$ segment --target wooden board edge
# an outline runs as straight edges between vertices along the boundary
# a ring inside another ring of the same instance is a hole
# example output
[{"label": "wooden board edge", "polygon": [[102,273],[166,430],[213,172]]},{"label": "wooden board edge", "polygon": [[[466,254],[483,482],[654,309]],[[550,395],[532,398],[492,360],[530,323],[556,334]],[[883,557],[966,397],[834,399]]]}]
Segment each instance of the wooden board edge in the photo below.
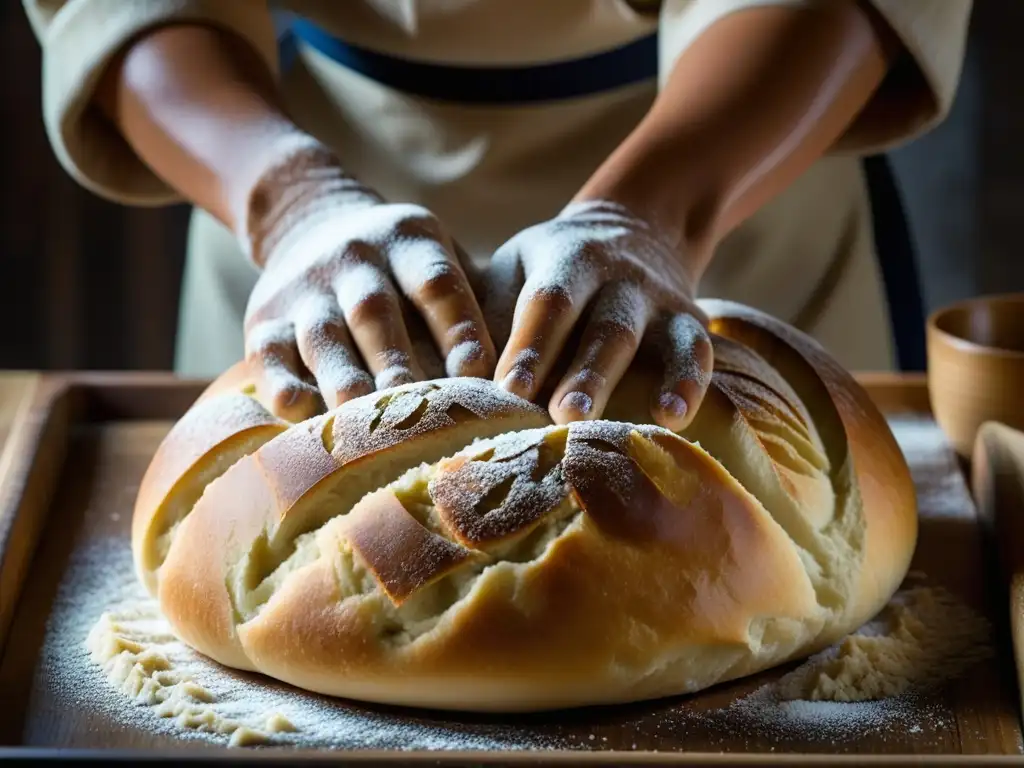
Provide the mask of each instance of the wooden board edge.
[{"label": "wooden board edge", "polygon": [[170,372],[140,372],[85,372],[68,374],[60,377],[78,391],[83,401],[82,420],[88,422],[159,420],[175,420],[181,417],[209,385],[210,381],[205,379],[180,377]]},{"label": "wooden board edge", "polygon": [[0,457],[0,657],[6,646],[6,640],[24,582],[49,512],[49,504],[64,463],[73,414],[73,388],[58,377],[42,377],[32,395],[25,398],[14,421]]},{"label": "wooden board edge", "polygon": [[912,766],[987,766],[1020,765],[1022,761],[1018,757],[999,755],[877,755],[786,753],[757,754],[686,752],[589,752],[576,750],[504,752],[370,751],[287,751],[270,748],[250,751],[226,749],[220,752],[181,750],[142,751],[138,750],[61,750],[0,747],[0,760],[18,758],[42,761],[92,762],[117,760],[140,764],[155,762],[191,765],[222,765],[226,763],[289,765],[326,762],[360,766],[432,766],[436,768],[472,766],[502,768],[531,765],[580,766],[660,766],[705,765],[720,768],[769,765],[826,766],[865,765],[874,768]]},{"label": "wooden board edge", "polygon": [[880,372],[876,373],[856,373],[855,378],[866,391],[877,407],[886,415],[911,413],[923,415],[931,415],[931,407],[926,374],[913,374]]}]

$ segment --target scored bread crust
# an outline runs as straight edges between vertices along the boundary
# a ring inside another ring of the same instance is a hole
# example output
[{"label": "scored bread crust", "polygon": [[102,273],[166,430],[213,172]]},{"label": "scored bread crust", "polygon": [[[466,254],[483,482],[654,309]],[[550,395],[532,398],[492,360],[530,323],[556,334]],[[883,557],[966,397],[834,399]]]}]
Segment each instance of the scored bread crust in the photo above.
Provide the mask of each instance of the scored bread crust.
[{"label": "scored bread crust", "polygon": [[180,638],[226,666],[258,672],[315,692],[381,703],[465,710],[517,711],[624,702],[692,692],[815,652],[854,630],[878,612],[903,581],[916,543],[918,514],[909,469],[883,417],[860,386],[809,337],[761,313],[730,302],[700,301],[710,320],[716,367],[698,414],[679,435],[651,425],[645,407],[656,374],[637,363],[618,386],[601,421],[554,426],[545,411],[479,379],[449,379],[412,384],[364,396],[299,424],[286,425],[260,405],[244,365],[235,366],[208,389],[162,443],[141,486],[133,523],[136,568]]}]

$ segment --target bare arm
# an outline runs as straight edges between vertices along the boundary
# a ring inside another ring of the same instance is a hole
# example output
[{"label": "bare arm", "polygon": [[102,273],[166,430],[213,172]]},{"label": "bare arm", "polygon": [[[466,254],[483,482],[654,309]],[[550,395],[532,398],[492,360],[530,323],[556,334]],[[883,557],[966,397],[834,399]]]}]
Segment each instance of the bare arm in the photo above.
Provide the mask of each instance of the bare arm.
[{"label": "bare arm", "polygon": [[277,160],[289,141],[303,134],[287,116],[269,70],[247,44],[229,32],[202,25],[173,25],[154,30],[129,47],[106,72],[97,94],[98,103],[141,159],[189,201],[209,212],[230,228],[237,232],[242,209],[259,177]]},{"label": "bare arm", "polygon": [[555,387],[548,407],[556,421],[598,417],[643,340],[656,339],[665,372],[659,389],[651,393],[650,410],[655,422],[676,430],[686,426],[704,395],[712,365],[711,346],[693,301],[697,283],[722,238],[817,160],[848,127],[885,78],[894,49],[886,27],[856,0],[830,0],[810,7],[766,6],[737,11],[712,24],[678,59],[659,97],[643,121],[594,174],[559,218],[516,237],[496,254],[496,266],[508,275],[521,274],[514,324],[496,370],[496,378],[528,398],[541,391],[584,308],[592,307],[573,361]]},{"label": "bare arm", "polygon": [[618,202],[662,227],[677,244],[689,269],[698,278],[711,258],[717,242],[786,187],[827,151],[848,127],[882,82],[897,48],[890,32],[869,7],[854,0],[836,0],[805,9],[783,6],[754,8],[732,14],[712,26],[680,57],[650,114],[579,192],[578,199],[604,199]]},{"label": "bare arm", "polygon": [[312,414],[321,395],[329,407],[355,396],[424,377],[403,318],[402,301],[407,298],[423,317],[450,375],[489,376],[496,353],[452,240],[432,213],[414,205],[389,204],[346,174],[335,154],[305,134],[288,118],[269,71],[243,43],[229,34],[199,24],[162,27],[137,41],[107,73],[97,98],[138,156],[172,187],[234,231],[262,271],[246,310],[246,355],[261,377],[261,388],[278,413],[298,419]]}]

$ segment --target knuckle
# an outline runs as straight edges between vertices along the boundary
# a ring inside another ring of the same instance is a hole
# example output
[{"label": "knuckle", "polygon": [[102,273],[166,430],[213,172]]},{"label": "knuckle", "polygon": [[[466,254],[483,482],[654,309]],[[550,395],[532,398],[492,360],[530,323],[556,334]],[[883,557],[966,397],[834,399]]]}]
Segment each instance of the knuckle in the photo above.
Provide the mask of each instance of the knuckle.
[{"label": "knuckle", "polygon": [[362,237],[353,237],[340,244],[336,251],[344,261],[351,263],[375,262],[376,247],[366,238]]},{"label": "knuckle", "polygon": [[339,402],[373,392],[374,387],[373,379],[364,371],[353,366],[342,373],[334,384],[334,391]]},{"label": "knuckle", "polygon": [[540,308],[546,315],[562,314],[568,312],[573,308],[574,302],[573,297],[567,286],[556,283],[547,283],[534,288],[529,295],[529,302],[532,306]]},{"label": "knuckle", "polygon": [[298,340],[301,346],[319,346],[336,342],[344,333],[345,327],[344,322],[341,318],[334,315],[316,315],[305,322],[298,331]]},{"label": "knuckle", "polygon": [[462,293],[463,281],[461,273],[450,262],[438,261],[426,267],[419,286],[417,292],[422,299],[429,301],[450,296],[450,295]]},{"label": "knuckle", "polygon": [[600,318],[593,323],[592,328],[596,340],[602,343],[612,343],[631,348],[635,348],[639,345],[640,337],[634,324],[624,319],[612,318]]},{"label": "knuckle", "polygon": [[395,305],[393,298],[390,292],[381,287],[368,291],[352,304],[350,312],[350,321],[354,324],[364,323],[368,321],[386,319],[390,321],[393,317]]},{"label": "knuckle", "polygon": [[573,238],[570,242],[564,245],[561,250],[561,259],[572,264],[575,269],[597,269],[607,261],[607,249],[605,245],[591,240]]},{"label": "knuckle", "polygon": [[412,204],[403,204],[394,206],[393,210],[396,215],[394,230],[397,234],[403,237],[437,237],[441,232],[441,225],[437,217],[424,207]]},{"label": "knuckle", "polygon": [[277,356],[292,343],[293,338],[289,331],[289,325],[283,321],[267,321],[254,325],[247,334],[247,345],[252,355],[261,358]]}]

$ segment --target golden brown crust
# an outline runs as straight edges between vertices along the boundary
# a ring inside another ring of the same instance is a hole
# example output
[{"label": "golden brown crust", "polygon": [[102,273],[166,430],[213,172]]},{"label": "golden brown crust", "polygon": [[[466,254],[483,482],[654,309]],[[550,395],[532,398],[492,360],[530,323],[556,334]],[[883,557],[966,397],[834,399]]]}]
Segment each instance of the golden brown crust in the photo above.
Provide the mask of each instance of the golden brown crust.
[{"label": "golden brown crust", "polygon": [[[711,319],[716,371],[700,411],[681,436],[641,422],[652,371],[632,369],[611,399],[606,420],[553,427],[544,412],[481,380],[450,380],[410,385],[366,396],[297,425],[251,450],[215,479],[177,528],[158,576],[162,608],[181,638],[225,665],[254,670],[314,691],[386,703],[506,711],[618,702],[696,690],[812,652],[860,625],[883,605],[905,574],[916,540],[916,507],[909,471],[884,419],[853,379],[809,339],[783,324],[738,304],[702,302]],[[163,458],[153,477],[172,477],[146,487],[148,510],[158,489],[179,484],[196,460]],[[235,368],[206,392],[196,408],[250,387],[244,368]],[[223,428],[205,452],[222,452],[225,438]],[[162,451],[200,452],[178,441]],[[139,528],[152,527],[140,511]]]},{"label": "golden brown crust", "polygon": [[226,389],[197,401],[172,428],[157,450],[141,482],[133,514],[132,537],[138,573],[151,592],[155,590],[156,574],[165,553],[158,540],[188,513],[207,485],[220,475],[234,459],[251,452],[286,429],[287,424],[275,417],[253,398]]},{"label": "golden brown crust", "polygon": [[[344,599],[327,557],[284,586],[256,618],[238,628],[247,655],[272,676],[324,693],[404,704],[514,710],[624,700],[671,693],[686,687],[688,674],[672,674],[673,663],[685,673],[692,671],[693,650],[707,646],[727,649],[720,664],[743,671],[739,649],[746,645],[750,624],[765,615],[796,626],[815,612],[814,593],[801,563],[783,532],[753,498],[728,477],[711,458],[684,440],[666,434],[684,458],[679,470],[696,473],[692,486],[711,503],[682,510],[651,490],[648,505],[617,502],[607,486],[591,486],[599,495],[581,494],[584,508],[592,501],[594,514],[580,515],[540,558],[524,563],[500,562],[479,575],[472,590],[429,631],[404,642],[386,642],[379,594]],[[579,468],[588,480],[603,475],[586,470],[586,452],[573,450],[591,440],[590,424],[571,425],[565,466]],[[314,637],[332,637],[330,644],[284,636],[288,627],[301,626]],[[624,469],[639,486],[652,487],[640,472]],[[723,562],[744,562],[744,568],[722,569]],[[784,652],[793,650],[783,637]]]},{"label": "golden brown crust", "polygon": [[558,505],[567,494],[559,461],[567,430],[538,430],[517,433],[516,439],[503,441],[481,455],[461,455],[440,461],[437,473],[430,484],[430,496],[439,518],[454,539],[466,547],[477,548],[492,546],[514,536],[524,535]]},{"label": "golden brown crust", "polygon": [[[334,515],[347,513],[362,498],[383,484],[376,479],[383,470],[392,478],[421,462],[441,460],[452,440],[458,448],[474,438],[539,426],[547,421],[544,411],[501,390],[489,382],[469,379],[444,389],[431,382],[394,388],[382,411],[379,392],[350,401],[331,412],[294,426],[232,466],[218,482],[212,484],[180,526],[160,573],[159,597],[166,616],[187,642],[216,660],[230,666],[250,668],[238,641],[234,625],[244,619],[259,585],[290,557],[296,537],[318,528]],[[410,412],[433,427],[429,432],[410,423]],[[198,565],[197,551],[211,554]],[[203,605],[194,605],[195,594],[203,594]],[[474,409],[482,411],[481,416],[463,417]],[[363,453],[353,451],[352,444],[362,445]],[[460,421],[447,416],[458,409]]]},{"label": "golden brown crust", "polygon": [[441,578],[473,558],[474,552],[431,531],[408,512],[394,492],[385,488],[371,493],[360,501],[343,520],[344,539],[373,575],[389,599],[396,605],[400,605],[413,594]]},{"label": "golden brown crust", "polygon": [[864,620],[879,611],[904,578],[916,546],[918,526],[916,493],[906,460],[884,418],[862,387],[815,341],[770,316],[732,302],[710,301],[702,303],[713,319],[711,330],[729,337],[758,351],[779,373],[798,388],[803,401],[817,406],[816,422],[833,467],[847,466],[851,475],[844,479],[856,488],[864,515],[863,561],[858,573],[858,581],[847,609],[850,616]]}]

